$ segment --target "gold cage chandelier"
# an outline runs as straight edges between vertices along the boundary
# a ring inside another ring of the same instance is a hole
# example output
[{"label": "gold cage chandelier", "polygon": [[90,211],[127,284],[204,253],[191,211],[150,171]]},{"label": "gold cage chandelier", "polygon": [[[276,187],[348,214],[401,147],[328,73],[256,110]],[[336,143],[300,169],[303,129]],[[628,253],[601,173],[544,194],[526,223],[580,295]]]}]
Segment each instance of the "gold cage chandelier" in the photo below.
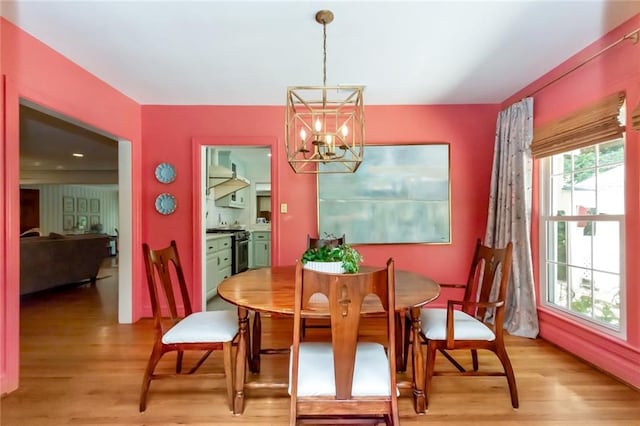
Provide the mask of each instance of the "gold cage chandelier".
[{"label": "gold cage chandelier", "polygon": [[326,26],[333,21],[333,13],[327,9],[316,12],[315,18],[317,22],[323,25],[323,86],[304,86],[288,87],[287,92],[286,123],[285,143],[288,162],[296,173],[354,173],[363,160],[364,150],[364,123],[363,86],[326,86]]}]

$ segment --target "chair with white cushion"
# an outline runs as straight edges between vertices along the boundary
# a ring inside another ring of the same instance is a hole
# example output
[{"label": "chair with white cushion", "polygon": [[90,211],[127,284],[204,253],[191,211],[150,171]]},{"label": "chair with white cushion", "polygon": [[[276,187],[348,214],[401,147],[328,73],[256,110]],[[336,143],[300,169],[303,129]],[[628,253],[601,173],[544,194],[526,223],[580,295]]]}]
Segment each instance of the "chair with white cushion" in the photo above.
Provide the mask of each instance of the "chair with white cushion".
[{"label": "chair with white cushion", "polygon": [[[519,405],[514,372],[505,347],[503,336],[503,327],[506,296],[510,273],[512,254],[512,242],[508,243],[504,250],[485,246],[478,239],[466,286],[463,300],[449,300],[446,308],[429,308],[421,310],[422,339],[427,348],[425,379],[425,393],[428,401],[432,377],[436,375],[495,376],[506,376],[510,392],[512,406],[517,409]],[[479,371],[477,351],[482,349],[494,352],[500,361],[504,372]],[[451,372],[442,372],[434,371],[435,359],[438,350],[459,370]],[[448,352],[455,350],[471,350],[472,372],[466,369]],[[499,279],[498,287],[492,290],[495,280]],[[405,339],[405,354],[407,350],[408,339]]]},{"label": "chair with white cushion", "polygon": [[[175,241],[171,241],[170,246],[152,251],[147,244],[143,244],[144,259],[155,328],[155,342],[144,375],[140,398],[140,412],[145,411],[148,391],[152,380],[170,377],[190,375],[196,372],[214,350],[222,350],[228,402],[231,408],[233,391],[232,384],[232,346],[237,345],[238,335],[238,317],[235,311],[217,311],[193,312]],[[170,351],[177,351],[176,373],[155,374],[155,369],[162,356]],[[191,369],[183,373],[182,368],[184,351],[198,351],[204,353]],[[172,276],[177,277],[179,293],[175,294]],[[199,374],[199,375],[220,377],[222,373]],[[179,311],[178,306],[182,306],[183,315]],[[162,313],[168,310],[168,315]]]},{"label": "chair with white cushion", "polygon": [[[386,267],[369,272],[350,274],[328,274],[303,268],[299,261],[296,267],[293,344],[291,353],[289,391],[291,398],[290,425],[310,422],[314,424],[337,424],[347,420],[352,424],[377,424],[381,422],[390,425],[398,425],[397,392],[394,344],[389,344],[395,341],[395,318],[394,267],[393,260],[389,259]],[[373,303],[376,311],[385,312],[385,328],[379,342],[359,342],[358,336],[363,302],[368,306]],[[301,323],[303,318],[316,315],[329,310],[331,325],[331,341],[301,342]],[[322,293],[328,299],[328,304],[315,304],[312,295]]]}]

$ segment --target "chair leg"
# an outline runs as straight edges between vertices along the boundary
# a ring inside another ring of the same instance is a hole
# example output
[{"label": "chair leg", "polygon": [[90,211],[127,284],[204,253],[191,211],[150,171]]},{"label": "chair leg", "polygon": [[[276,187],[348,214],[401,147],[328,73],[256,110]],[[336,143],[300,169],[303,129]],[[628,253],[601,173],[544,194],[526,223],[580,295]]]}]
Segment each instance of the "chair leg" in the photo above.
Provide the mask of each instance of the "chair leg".
[{"label": "chair leg", "polygon": [[234,385],[233,375],[232,348],[233,344],[230,340],[230,342],[223,342],[223,356],[224,364],[225,376],[227,391],[227,398],[230,410],[233,411],[233,383]]},{"label": "chair leg", "polygon": [[397,371],[401,372],[406,370],[406,359],[403,355],[403,348],[404,342],[403,338],[402,317],[405,314],[396,312],[395,315],[395,342],[396,367]]},{"label": "chair leg", "polygon": [[403,346],[403,361],[402,370],[398,370],[403,372],[406,371],[408,362],[408,356],[409,348],[411,344],[411,320],[409,316],[405,315],[404,333],[403,340],[404,345]]},{"label": "chair leg", "polygon": [[425,408],[428,408],[429,397],[431,390],[431,383],[434,372],[435,363],[435,359],[437,351],[435,346],[430,342],[427,343],[426,360],[425,382],[424,386],[425,400]]},{"label": "chair leg", "polygon": [[476,349],[471,349],[472,363],[473,367],[473,371],[478,371],[479,367],[478,358],[478,354]]},{"label": "chair leg", "polygon": [[183,356],[184,355],[183,351],[179,351],[177,352],[176,367],[176,373],[180,374],[182,370],[182,366]]},{"label": "chair leg", "polygon": [[501,362],[508,382],[510,393],[512,405],[513,408],[519,408],[519,405],[517,389],[514,372],[507,353],[505,347],[497,347],[495,352],[497,356]]},{"label": "chair leg", "polygon": [[152,378],[153,373],[157,364],[163,355],[162,348],[160,345],[155,345],[153,349],[147,364],[143,378],[140,397],[139,410],[140,412],[144,412],[146,409],[146,404],[147,396]]}]

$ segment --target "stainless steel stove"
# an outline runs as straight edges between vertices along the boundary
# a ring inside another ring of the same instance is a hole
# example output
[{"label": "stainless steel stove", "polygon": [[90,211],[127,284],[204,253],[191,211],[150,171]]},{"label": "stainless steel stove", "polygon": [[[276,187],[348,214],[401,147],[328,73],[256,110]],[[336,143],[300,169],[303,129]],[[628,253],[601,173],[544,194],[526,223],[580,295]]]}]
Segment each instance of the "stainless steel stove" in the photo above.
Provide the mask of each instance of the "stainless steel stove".
[{"label": "stainless steel stove", "polygon": [[237,274],[246,271],[248,268],[248,248],[250,232],[242,229],[226,228],[209,228],[206,233],[230,233],[232,242],[232,274]]}]

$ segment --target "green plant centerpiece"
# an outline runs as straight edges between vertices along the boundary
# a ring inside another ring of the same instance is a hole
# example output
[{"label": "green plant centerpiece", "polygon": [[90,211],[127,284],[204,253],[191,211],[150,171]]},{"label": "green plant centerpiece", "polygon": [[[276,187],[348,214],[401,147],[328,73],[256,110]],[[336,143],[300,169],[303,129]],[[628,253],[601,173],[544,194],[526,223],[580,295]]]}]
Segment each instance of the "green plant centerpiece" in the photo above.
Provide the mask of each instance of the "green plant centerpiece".
[{"label": "green plant centerpiece", "polygon": [[340,264],[342,269],[341,271],[325,271],[330,272],[355,273],[359,271],[360,264],[363,260],[363,257],[356,249],[345,243],[335,247],[328,245],[314,248],[310,248],[305,251],[302,257],[302,263],[306,265],[310,262],[335,262]]}]

